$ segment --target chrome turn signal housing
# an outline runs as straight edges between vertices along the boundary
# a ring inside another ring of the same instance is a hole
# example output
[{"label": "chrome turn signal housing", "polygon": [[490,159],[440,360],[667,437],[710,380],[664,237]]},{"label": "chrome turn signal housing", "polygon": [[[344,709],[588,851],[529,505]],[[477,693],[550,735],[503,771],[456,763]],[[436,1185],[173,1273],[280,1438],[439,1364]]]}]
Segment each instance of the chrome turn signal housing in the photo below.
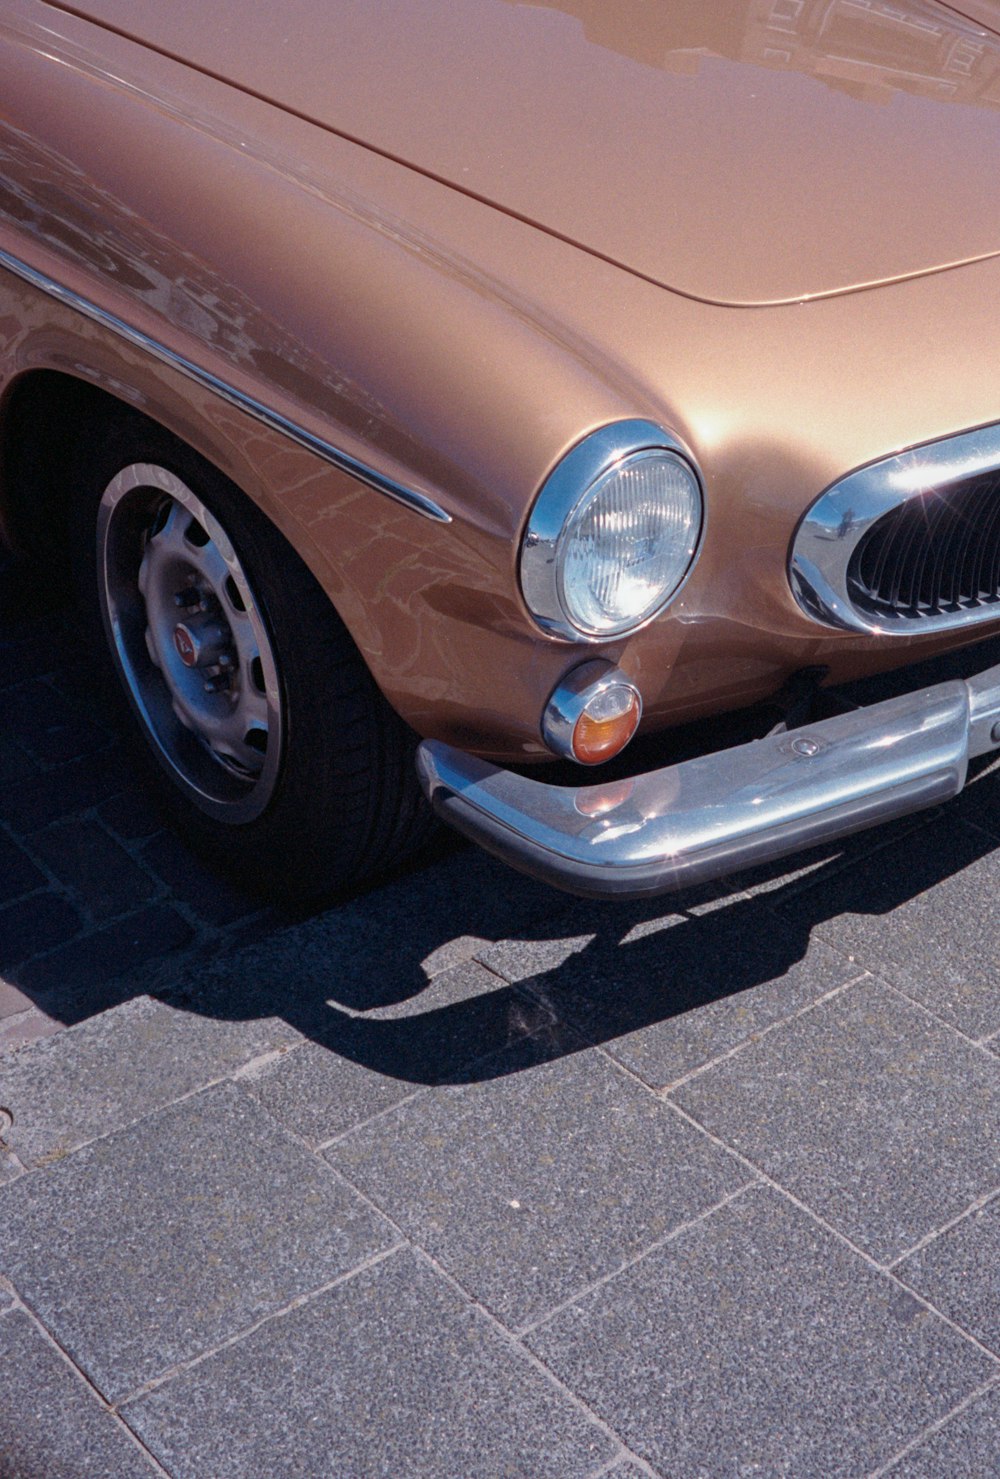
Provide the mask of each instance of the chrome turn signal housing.
[{"label": "chrome turn signal housing", "polygon": [[642,700],[638,688],[620,669],[605,661],[595,660],[580,665],[565,676],[550,696],[543,715],[542,732],[545,742],[554,753],[586,765],[600,764],[621,752],[635,734],[642,714]]}]

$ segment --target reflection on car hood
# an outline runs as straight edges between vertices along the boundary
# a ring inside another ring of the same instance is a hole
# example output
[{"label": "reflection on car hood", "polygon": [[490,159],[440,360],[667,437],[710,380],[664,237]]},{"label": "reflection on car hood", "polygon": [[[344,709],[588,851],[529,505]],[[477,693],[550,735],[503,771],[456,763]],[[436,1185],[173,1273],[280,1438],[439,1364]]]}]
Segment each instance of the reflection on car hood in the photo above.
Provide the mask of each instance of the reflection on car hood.
[{"label": "reflection on car hood", "polygon": [[[918,274],[1000,252],[1000,37],[935,0],[455,0],[289,0],[273,7],[237,0],[197,7],[188,0],[84,0],[68,7],[514,213],[674,290],[711,301],[744,304],[788,301]],[[981,18],[1000,7],[976,0]]]}]

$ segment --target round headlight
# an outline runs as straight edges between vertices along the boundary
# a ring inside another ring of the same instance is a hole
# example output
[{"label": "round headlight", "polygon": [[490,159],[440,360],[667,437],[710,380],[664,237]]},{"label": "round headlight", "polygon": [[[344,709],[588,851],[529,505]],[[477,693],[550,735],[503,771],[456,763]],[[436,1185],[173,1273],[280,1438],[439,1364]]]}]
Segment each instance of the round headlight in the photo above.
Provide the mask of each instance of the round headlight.
[{"label": "round headlight", "polygon": [[696,472],[660,427],[635,420],[600,429],[570,451],[546,481],[534,506],[522,547],[521,568],[522,589],[529,608],[543,629],[569,637],[598,640],[631,632],[663,609],[685,579],[697,551],[703,518],[702,494]]}]

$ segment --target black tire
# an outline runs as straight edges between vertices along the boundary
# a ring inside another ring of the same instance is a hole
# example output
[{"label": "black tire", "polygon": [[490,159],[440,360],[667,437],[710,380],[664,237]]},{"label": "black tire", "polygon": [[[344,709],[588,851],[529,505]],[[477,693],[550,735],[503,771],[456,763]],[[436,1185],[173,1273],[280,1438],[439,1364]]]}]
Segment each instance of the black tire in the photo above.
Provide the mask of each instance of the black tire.
[{"label": "black tire", "polygon": [[[260,893],[285,901],[311,901],[357,886],[404,859],[424,841],[434,824],[412,767],[417,738],[384,700],[326,594],[283,537],[245,495],[191,449],[142,416],[126,411],[87,450],[87,467],[73,504],[71,535],[84,617],[99,643],[138,746],[141,763],[173,825],[195,849]],[[171,592],[185,604],[170,614]]]}]

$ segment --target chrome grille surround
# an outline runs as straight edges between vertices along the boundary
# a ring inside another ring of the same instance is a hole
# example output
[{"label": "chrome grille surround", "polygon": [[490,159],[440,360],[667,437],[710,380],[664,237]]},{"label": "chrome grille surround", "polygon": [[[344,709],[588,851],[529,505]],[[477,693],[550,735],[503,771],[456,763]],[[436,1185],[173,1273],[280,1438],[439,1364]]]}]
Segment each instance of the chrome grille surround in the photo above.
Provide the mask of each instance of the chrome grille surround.
[{"label": "chrome grille surround", "polygon": [[[951,541],[951,553],[968,559],[968,538],[956,538],[956,521],[963,521],[963,513],[982,515],[984,480],[996,474],[996,498],[1000,504],[1000,425],[992,425],[908,450],[863,467],[833,484],[809,507],[794,536],[789,561],[789,581],[799,606],[815,621],[847,631],[911,637],[921,632],[957,630],[979,623],[1000,621],[1000,590],[962,590],[957,571],[939,583],[946,600],[926,599],[927,588],[915,566],[905,573],[898,603],[865,586],[865,546],[880,538],[879,521],[895,515],[908,523],[911,534],[922,522],[927,533],[924,552],[902,550],[904,559],[936,559]],[[908,518],[906,506],[919,498],[928,512],[924,519]],[[1000,522],[991,515],[988,521],[993,538],[1000,536]],[[964,519],[963,536],[974,527],[971,516]],[[868,559],[869,575],[877,562]],[[992,564],[988,553],[983,563]]]}]

